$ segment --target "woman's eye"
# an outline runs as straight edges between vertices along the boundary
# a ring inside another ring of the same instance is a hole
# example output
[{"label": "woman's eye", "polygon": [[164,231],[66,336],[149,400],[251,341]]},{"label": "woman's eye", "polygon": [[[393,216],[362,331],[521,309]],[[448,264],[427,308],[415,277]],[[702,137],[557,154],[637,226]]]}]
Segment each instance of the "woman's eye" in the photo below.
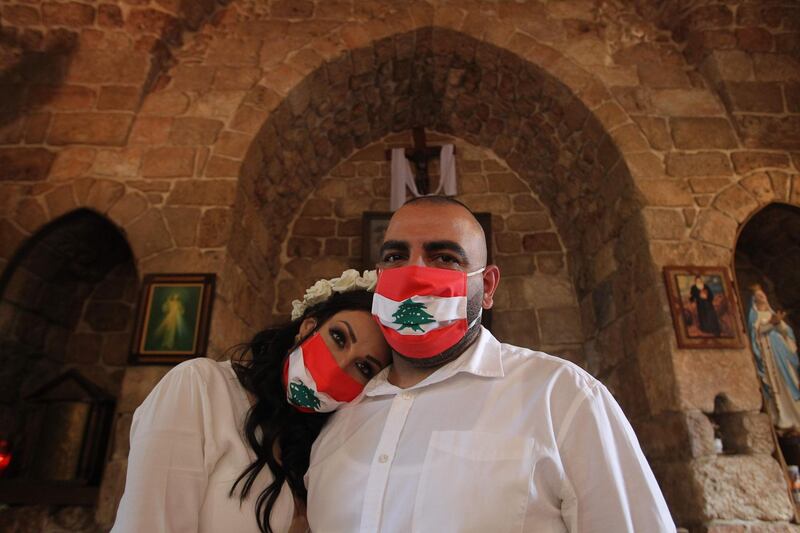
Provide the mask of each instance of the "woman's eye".
[{"label": "woman's eye", "polygon": [[369,364],[362,361],[355,362],[356,367],[365,377],[370,378],[373,376],[373,369]]},{"label": "woman's eye", "polygon": [[332,327],[329,331],[330,336],[339,347],[342,348],[346,345],[346,339],[342,331]]}]

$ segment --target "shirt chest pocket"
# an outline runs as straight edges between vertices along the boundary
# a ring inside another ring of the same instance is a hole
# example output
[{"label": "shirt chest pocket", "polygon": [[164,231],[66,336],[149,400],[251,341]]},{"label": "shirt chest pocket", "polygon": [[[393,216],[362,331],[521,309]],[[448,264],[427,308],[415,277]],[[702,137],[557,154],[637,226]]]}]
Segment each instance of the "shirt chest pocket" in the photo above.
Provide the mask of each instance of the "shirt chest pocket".
[{"label": "shirt chest pocket", "polygon": [[424,462],[414,505],[412,524],[413,532],[504,532],[521,531],[528,499],[529,485],[535,460],[535,445],[532,439],[469,431],[434,431],[431,436]]}]

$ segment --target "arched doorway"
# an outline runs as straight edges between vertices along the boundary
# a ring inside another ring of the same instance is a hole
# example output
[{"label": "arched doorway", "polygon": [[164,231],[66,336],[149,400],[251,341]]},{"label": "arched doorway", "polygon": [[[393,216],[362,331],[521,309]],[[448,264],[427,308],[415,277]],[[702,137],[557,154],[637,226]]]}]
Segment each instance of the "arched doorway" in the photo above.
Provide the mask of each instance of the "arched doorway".
[{"label": "arched doorway", "polygon": [[800,380],[795,333],[800,332],[800,245],[800,208],[782,203],[772,203],[757,212],[742,228],[735,251],[735,271],[748,333],[748,338],[764,393],[765,407],[777,434],[781,451],[790,470],[800,464]]},{"label": "arched doorway", "polygon": [[0,281],[0,437],[11,459],[0,476],[0,496],[13,512],[4,514],[5,519],[18,513],[28,523],[52,524],[69,531],[80,531],[91,527],[112,422],[113,410],[127,360],[138,280],[131,251],[124,236],[108,219],[88,209],[78,209],[48,224],[19,248]]}]

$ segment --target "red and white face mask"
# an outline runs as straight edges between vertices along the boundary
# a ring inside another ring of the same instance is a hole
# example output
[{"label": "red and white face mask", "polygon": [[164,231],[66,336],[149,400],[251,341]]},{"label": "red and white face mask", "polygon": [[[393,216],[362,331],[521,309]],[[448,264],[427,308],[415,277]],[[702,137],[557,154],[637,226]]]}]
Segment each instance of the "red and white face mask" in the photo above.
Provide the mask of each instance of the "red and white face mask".
[{"label": "red and white face mask", "polygon": [[469,276],[480,274],[484,268],[468,274],[462,271],[419,266],[406,266],[382,270],[379,275],[372,306],[372,312],[390,346],[401,355],[412,358],[424,359],[438,355],[458,343],[478,320],[480,315],[471,323],[467,324],[467,280]]},{"label": "red and white face mask", "polygon": [[365,386],[344,371],[339,365],[319,332],[315,332],[289,355],[284,366],[283,380],[287,395],[287,401],[298,410],[304,412],[332,412],[343,404],[351,401],[359,395]]}]

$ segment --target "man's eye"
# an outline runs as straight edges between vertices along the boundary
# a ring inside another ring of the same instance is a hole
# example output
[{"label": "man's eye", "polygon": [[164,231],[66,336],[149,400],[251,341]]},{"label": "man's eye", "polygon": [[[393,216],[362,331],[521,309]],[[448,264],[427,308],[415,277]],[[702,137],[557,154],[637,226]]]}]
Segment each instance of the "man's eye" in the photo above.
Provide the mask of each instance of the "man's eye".
[{"label": "man's eye", "polygon": [[369,364],[362,361],[355,362],[356,367],[365,377],[370,378],[372,377],[374,373],[372,368]]},{"label": "man's eye", "polygon": [[329,331],[330,336],[339,347],[342,348],[346,345],[346,339],[342,331],[332,327]]},{"label": "man's eye", "polygon": [[459,263],[459,259],[453,256],[449,255],[440,255],[435,257],[435,261],[448,264],[457,264]]},{"label": "man's eye", "polygon": [[395,262],[403,259],[404,258],[402,254],[396,253],[388,253],[383,256],[382,261],[382,262],[389,263]]}]

